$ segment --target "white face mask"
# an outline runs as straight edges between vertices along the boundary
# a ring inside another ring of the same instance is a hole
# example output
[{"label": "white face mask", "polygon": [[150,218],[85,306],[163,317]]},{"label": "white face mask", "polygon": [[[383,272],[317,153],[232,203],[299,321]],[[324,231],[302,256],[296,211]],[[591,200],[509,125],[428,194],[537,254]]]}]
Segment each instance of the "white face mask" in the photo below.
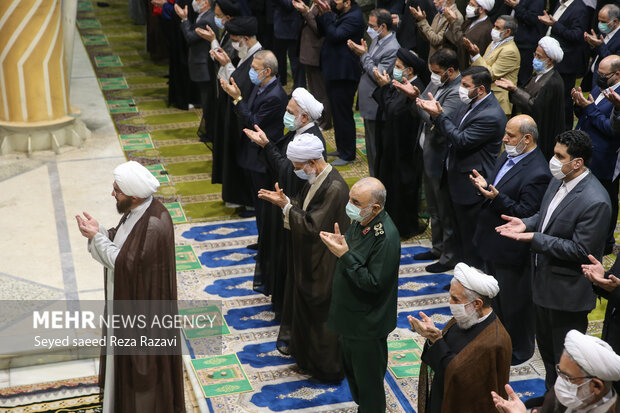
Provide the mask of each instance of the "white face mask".
[{"label": "white face mask", "polygon": [[515,157],[520,155],[524,152],[525,148],[524,144],[523,147],[519,149],[519,146],[523,141],[525,135],[524,135],[517,144],[517,145],[512,146],[514,145],[505,144],[505,149],[508,156]]},{"label": "white face mask", "polygon": [[574,159],[565,163],[563,163],[554,156],[549,160],[549,165],[550,171],[554,178],[561,180],[565,178],[567,174],[563,173],[561,168],[565,165],[575,160]]},{"label": "white face mask", "polygon": [[498,30],[494,29],[492,29],[491,33],[491,37],[493,42],[498,42],[502,40],[502,32]]},{"label": "white face mask", "polygon": [[558,376],[554,386],[555,395],[558,401],[567,408],[577,409],[583,405],[592,396],[588,384],[592,379],[589,379],[583,383],[579,384],[571,383],[562,376]]},{"label": "white face mask", "polygon": [[469,97],[469,90],[462,86],[460,86],[459,89],[459,97],[461,101],[465,104],[467,104],[471,103],[474,99]]},{"label": "white face mask", "polygon": [[430,77],[431,83],[432,83],[437,86],[442,86],[443,84],[443,82],[441,80],[441,76],[435,73],[431,73],[431,79]]},{"label": "white face mask", "polygon": [[[450,309],[452,314],[456,321],[458,326],[462,329],[468,329],[474,325],[478,320],[478,314],[470,303],[464,304],[449,304]],[[468,310],[468,305],[469,307],[472,310]]]},{"label": "white face mask", "polygon": [[472,18],[476,17],[476,8],[470,5],[469,4],[466,8],[466,17],[471,19]]},{"label": "white face mask", "polygon": [[201,9],[201,7],[199,3],[195,0],[192,1],[192,6],[193,10],[197,13],[200,13]]}]

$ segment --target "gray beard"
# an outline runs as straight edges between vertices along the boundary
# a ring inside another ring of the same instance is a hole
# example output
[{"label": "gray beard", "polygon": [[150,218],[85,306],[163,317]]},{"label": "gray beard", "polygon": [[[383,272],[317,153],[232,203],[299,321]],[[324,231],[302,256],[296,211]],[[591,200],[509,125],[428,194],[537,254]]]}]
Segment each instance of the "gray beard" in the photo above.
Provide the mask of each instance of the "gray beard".
[{"label": "gray beard", "polygon": [[456,320],[458,327],[464,330],[466,330],[470,328],[476,324],[479,318],[478,313],[474,311],[473,313],[463,320]]}]

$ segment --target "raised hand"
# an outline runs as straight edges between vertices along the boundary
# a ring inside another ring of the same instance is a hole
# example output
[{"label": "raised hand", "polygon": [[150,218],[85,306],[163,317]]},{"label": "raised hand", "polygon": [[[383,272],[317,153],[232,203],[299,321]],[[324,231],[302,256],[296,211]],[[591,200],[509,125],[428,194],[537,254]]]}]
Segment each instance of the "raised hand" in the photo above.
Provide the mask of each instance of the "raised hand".
[{"label": "raised hand", "polygon": [[585,32],[584,33],[584,39],[591,47],[595,47],[600,46],[603,42],[603,35],[597,36],[593,29],[591,29],[591,33]]},{"label": "raised hand", "polygon": [[492,390],[491,395],[496,408],[500,413],[526,413],[527,409],[523,402],[522,402],[509,384],[504,385],[508,396],[508,400],[504,399]]},{"label": "raised hand", "polygon": [[417,99],[420,95],[420,90],[415,86],[410,83],[407,79],[403,79],[402,83],[395,80],[391,80],[393,85],[399,92],[403,93],[411,99]]},{"label": "raised hand", "polygon": [[214,49],[209,52],[211,57],[213,57],[221,66],[225,66],[226,64],[231,62],[230,58],[229,57],[225,51],[220,47],[221,48]]},{"label": "raised hand", "polygon": [[319,235],[322,241],[328,248],[331,252],[339,258],[343,255],[349,250],[348,245],[344,236],[340,232],[338,223],[336,222],[334,225],[334,234],[326,231],[321,231]]},{"label": "raised hand", "polygon": [[210,26],[206,25],[205,29],[197,27],[195,30],[198,35],[202,38],[210,42],[214,41],[216,37],[216,36],[214,32],[211,28]]},{"label": "raised hand", "polygon": [[504,0],[504,3],[510,7],[514,8],[515,7],[519,4],[519,0]]},{"label": "raised hand", "polygon": [[220,79],[220,83],[222,88],[232,99],[237,99],[240,95],[241,97],[241,92],[239,88],[236,84],[234,78],[230,77],[230,82],[224,79]]},{"label": "raised hand", "polygon": [[455,23],[453,22],[457,20],[457,15],[452,9],[448,7],[444,7],[443,10],[443,15],[445,16],[449,23]]},{"label": "raised hand", "polygon": [[413,330],[415,331],[423,337],[429,340],[434,343],[434,342],[442,337],[442,333],[434,324],[431,318],[427,316],[424,312],[419,312],[420,319],[419,320],[414,317],[410,314],[407,318]]},{"label": "raised hand", "polygon": [[176,13],[182,21],[183,20],[187,19],[188,12],[188,8],[187,4],[184,8],[182,8],[177,4],[175,4],[174,7]]},{"label": "raised hand", "polygon": [[308,13],[310,9],[303,1],[299,0],[292,0],[292,6],[299,12],[303,15],[304,15]]},{"label": "raised hand", "polygon": [[586,277],[594,284],[610,292],[616,289],[620,284],[620,279],[610,273],[609,278],[605,278],[605,271],[602,263],[598,261],[595,257],[590,254],[588,257],[591,263],[592,264],[582,264],[582,271]]},{"label": "raised hand", "polygon": [[331,9],[330,5],[328,1],[318,0],[314,0],[314,4],[316,4],[319,11],[318,15],[321,15],[331,11]]},{"label": "raised hand", "polygon": [[416,102],[417,106],[427,112],[430,116],[435,117],[439,116],[443,111],[440,103],[436,100],[434,98],[432,94],[428,92],[429,100],[424,100],[417,97]]},{"label": "raised hand", "polygon": [[544,25],[548,26],[552,26],[555,22],[551,14],[550,16],[545,9],[543,12],[544,13],[542,16],[538,16],[538,20],[542,22]]},{"label": "raised hand", "polygon": [[275,187],[275,191],[271,191],[264,189],[260,189],[258,193],[258,197],[282,208],[289,202],[288,198],[284,193],[282,189],[280,189],[279,185],[276,181]]},{"label": "raised hand", "polygon": [[265,147],[269,141],[269,140],[264,132],[258,125],[254,125],[255,131],[251,130],[252,129],[244,128],[243,130],[250,140],[262,147]]},{"label": "raised hand", "polygon": [[418,21],[420,21],[426,18],[426,14],[425,11],[421,10],[420,6],[419,6],[416,8],[409,6],[409,9],[413,17]]},{"label": "raised hand", "polygon": [[525,233],[526,227],[522,220],[518,218],[505,215],[501,215],[501,218],[509,222],[505,224],[495,228],[498,233],[503,236],[520,241],[524,241],[528,242],[532,240],[534,233],[531,232]]},{"label": "raised hand", "polygon": [[471,56],[474,56],[480,53],[478,46],[474,44],[468,39],[465,37],[463,37],[463,44],[465,48]]},{"label": "raised hand", "polygon": [[351,40],[350,38],[348,41],[347,39],[347,45],[351,51],[352,50],[358,57],[362,55],[368,51],[368,47],[364,39],[361,39],[359,45]]},{"label": "raised hand", "polygon": [[381,73],[376,66],[373,70],[373,74],[377,83],[380,87],[384,86],[390,83],[390,77],[384,69],[383,73]]},{"label": "raised hand", "polygon": [[580,107],[584,107],[589,105],[590,104],[594,103],[594,100],[591,94],[589,94],[587,100],[585,97],[582,92],[581,86],[577,88],[573,88],[571,91],[571,95],[575,104],[576,105]]},{"label": "raised hand", "polygon": [[613,90],[609,89],[606,89],[602,91],[603,95],[613,104],[616,109],[620,109],[620,94],[619,94]]},{"label": "raised hand", "polygon": [[83,212],[85,218],[83,218],[79,215],[75,216],[78,226],[78,228],[83,236],[89,239],[93,238],[99,230],[99,225],[97,221],[91,216],[87,212]]},{"label": "raised hand", "polygon": [[507,79],[503,78],[501,78],[497,80],[496,79],[495,84],[498,86],[509,91],[513,92],[517,90],[517,86],[511,81]]}]

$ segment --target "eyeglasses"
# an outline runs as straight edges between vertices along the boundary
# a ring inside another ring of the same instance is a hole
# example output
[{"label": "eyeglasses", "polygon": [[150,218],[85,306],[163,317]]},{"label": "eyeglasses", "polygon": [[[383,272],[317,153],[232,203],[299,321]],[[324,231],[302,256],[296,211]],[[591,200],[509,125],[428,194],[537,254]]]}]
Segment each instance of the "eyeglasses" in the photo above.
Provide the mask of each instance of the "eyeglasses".
[{"label": "eyeglasses", "polygon": [[555,367],[557,375],[572,383],[573,381],[583,379],[587,379],[596,378],[596,376],[592,376],[590,375],[586,376],[574,377],[569,375],[561,370],[558,363]]}]

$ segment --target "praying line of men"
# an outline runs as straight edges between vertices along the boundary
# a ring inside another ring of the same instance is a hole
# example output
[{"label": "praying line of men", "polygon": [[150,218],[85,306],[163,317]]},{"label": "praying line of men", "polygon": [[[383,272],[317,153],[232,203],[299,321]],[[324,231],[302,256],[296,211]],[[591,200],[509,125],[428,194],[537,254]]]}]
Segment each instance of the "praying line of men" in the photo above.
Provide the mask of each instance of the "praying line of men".
[{"label": "praying line of men", "polygon": [[[611,383],[620,379],[620,337],[615,311],[619,279],[605,273],[599,260],[612,248],[618,197],[617,130],[620,108],[620,57],[607,50],[619,25],[620,8],[612,4],[602,8],[597,17],[609,32],[604,39],[575,28],[596,50],[592,92],[587,99],[575,85],[574,52],[565,20],[585,17],[582,0],[560,2],[556,11],[536,19],[550,28],[529,46],[531,70],[521,83],[517,76],[524,65],[523,46],[516,44],[520,6],[514,1],[515,16],[487,17],[495,2],[470,0],[466,25],[453,1],[436,2],[437,12],[430,22],[421,7],[409,7],[417,28],[430,47],[429,60],[401,46],[393,29],[393,16],[384,8],[371,11],[368,21],[369,47],[362,39],[365,23],[355,1],[315,2],[311,8],[296,1],[292,4],[323,39],[319,54],[327,99],[322,103],[305,88],[295,88],[289,100],[283,89],[278,58],[258,42],[258,19],[242,14],[234,0],[194,0],[196,23],[190,23],[187,10],[172,4],[181,23],[192,56],[203,55],[189,70],[209,70],[200,90],[203,107],[202,139],[213,147],[213,181],[222,184],[222,198],[230,205],[254,209],[259,236],[254,288],[270,296],[281,324],[276,348],[294,357],[300,369],[320,381],[347,380],[360,412],[385,412],[384,376],[387,368],[387,336],[396,326],[400,241],[424,230],[418,219],[420,185],[423,179],[431,223],[433,249],[414,258],[438,261],[425,267],[434,274],[455,269],[450,288],[450,309],[454,317],[441,332],[424,313],[409,318],[412,328],[427,339],[422,356],[418,412],[522,411],[508,384],[509,368],[532,358],[536,338],[546,371],[544,400],[529,401],[544,411],[615,411],[617,394]],[[121,292],[122,274],[139,267],[149,248],[160,248],[133,234],[132,226],[146,233],[155,213],[167,229],[167,219],[153,196],[157,184],[135,162],[115,172],[114,195],[123,218],[115,231],[105,231],[87,214],[76,219],[94,257],[107,268],[107,297],[140,294],[141,280]],[[173,392],[140,394],[125,391],[121,372],[136,368],[131,360],[115,357],[104,377],[104,411],[133,411],[139,403],[150,411],[184,411],[178,405],[178,385]],[[360,180],[350,189],[334,166],[346,165],[355,158],[355,131],[352,108],[358,90],[372,177]],[[603,335],[610,345],[583,335],[598,294],[609,299]],[[324,122],[328,103],[334,124],[338,159],[330,164],[319,122]],[[151,292],[175,300],[175,278],[166,271],[170,256],[152,259],[171,289]],[[580,121],[572,131],[573,103]],[[170,248],[170,234],[162,234],[162,245]],[[165,359],[171,369],[179,367],[174,359]],[[427,364],[435,374],[429,378]]]}]

